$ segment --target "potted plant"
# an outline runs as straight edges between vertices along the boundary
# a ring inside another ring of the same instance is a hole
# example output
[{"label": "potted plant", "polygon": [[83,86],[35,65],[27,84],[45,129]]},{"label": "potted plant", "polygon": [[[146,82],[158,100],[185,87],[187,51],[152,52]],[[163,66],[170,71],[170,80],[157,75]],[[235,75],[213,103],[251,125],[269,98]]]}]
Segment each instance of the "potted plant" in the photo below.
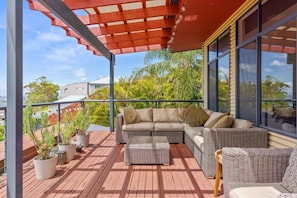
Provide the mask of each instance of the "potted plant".
[{"label": "potted plant", "polygon": [[74,130],[74,134],[76,135],[77,144],[80,145],[82,145],[84,147],[88,147],[89,143],[90,135],[90,131],[88,131],[88,128],[90,124],[90,117],[88,113],[82,110],[79,110],[73,118],[72,121],[73,126]]},{"label": "potted plant", "polygon": [[[27,106],[24,110],[23,126],[23,130],[30,138],[33,142],[36,149],[38,155],[33,158],[34,167],[37,179],[41,180],[50,178],[54,176],[56,172],[56,167],[58,159],[54,149],[56,144],[55,131],[54,127],[48,127],[48,114],[44,113],[40,113],[40,118],[33,117],[33,110],[31,106]],[[40,136],[36,134],[40,131]],[[40,130],[38,131],[39,126]]]},{"label": "potted plant", "polygon": [[74,130],[72,122],[69,116],[65,114],[64,116],[65,122],[62,126],[58,122],[58,128],[60,132],[61,141],[58,145],[58,150],[61,151],[65,151],[66,153],[66,162],[68,162],[73,159],[74,159],[75,155],[76,148],[75,144],[73,144],[71,140],[74,134]]}]

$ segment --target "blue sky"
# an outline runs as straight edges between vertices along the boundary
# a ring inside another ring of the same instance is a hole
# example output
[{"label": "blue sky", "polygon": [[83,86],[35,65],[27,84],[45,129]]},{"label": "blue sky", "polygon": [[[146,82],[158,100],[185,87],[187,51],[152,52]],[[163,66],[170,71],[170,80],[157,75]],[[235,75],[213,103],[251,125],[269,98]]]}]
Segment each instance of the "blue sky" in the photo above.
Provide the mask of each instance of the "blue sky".
[{"label": "blue sky", "polygon": [[[24,0],[23,11],[23,81],[24,85],[34,81],[41,76],[46,76],[49,81],[62,86],[70,83],[79,82],[84,82],[93,81],[101,77],[109,76],[109,62],[105,57],[93,55],[91,51],[86,50],[85,45],[79,45],[74,38],[66,36],[65,32],[62,28],[51,25],[49,19],[41,13],[36,11],[30,10],[27,1]],[[132,53],[121,55],[116,55],[115,78],[129,76],[134,69],[143,67],[144,63],[144,58],[145,52],[141,52],[139,53]],[[1,56],[0,67],[0,96],[6,95],[6,40],[6,1],[0,4],[0,52]]]}]

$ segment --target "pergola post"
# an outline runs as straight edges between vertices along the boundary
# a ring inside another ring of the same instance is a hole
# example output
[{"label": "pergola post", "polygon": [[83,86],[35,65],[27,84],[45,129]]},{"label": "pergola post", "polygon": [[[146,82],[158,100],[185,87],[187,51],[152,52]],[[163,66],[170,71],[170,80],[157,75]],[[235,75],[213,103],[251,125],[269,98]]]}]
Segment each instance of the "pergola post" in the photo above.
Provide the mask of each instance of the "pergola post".
[{"label": "pergola post", "polygon": [[6,134],[6,146],[5,153],[7,180],[7,192],[6,196],[9,197],[21,198],[23,195],[23,146],[22,119],[23,105],[23,51],[23,32],[22,28],[23,2],[22,0],[8,0],[6,6],[7,4],[7,89]]},{"label": "pergola post", "polygon": [[110,63],[110,84],[109,82],[110,86],[110,130],[111,132],[114,131],[114,71],[115,59],[115,55],[113,54],[111,54]]}]

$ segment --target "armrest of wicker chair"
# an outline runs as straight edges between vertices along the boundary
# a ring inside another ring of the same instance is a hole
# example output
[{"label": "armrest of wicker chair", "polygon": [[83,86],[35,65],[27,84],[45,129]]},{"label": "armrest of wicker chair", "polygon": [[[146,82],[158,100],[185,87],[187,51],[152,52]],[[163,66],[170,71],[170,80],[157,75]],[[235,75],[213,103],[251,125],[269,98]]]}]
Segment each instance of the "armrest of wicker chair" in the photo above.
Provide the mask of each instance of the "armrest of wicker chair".
[{"label": "armrest of wicker chair", "polygon": [[121,114],[117,114],[116,117],[116,132],[115,130],[116,136],[116,144],[119,144],[124,142],[123,140],[122,131],[123,119],[123,115]]},{"label": "armrest of wicker chair", "polygon": [[203,130],[204,144],[204,150],[205,154],[211,155],[213,157],[215,151],[224,147],[230,147],[253,148],[268,148],[268,132],[266,129],[255,127],[251,128],[206,128]]},{"label": "armrest of wicker chair", "polygon": [[233,182],[261,183],[277,182],[281,182],[289,161],[290,155],[293,149],[291,148],[276,149],[268,148],[236,148],[226,147],[222,149],[223,165],[223,175],[224,183]]}]

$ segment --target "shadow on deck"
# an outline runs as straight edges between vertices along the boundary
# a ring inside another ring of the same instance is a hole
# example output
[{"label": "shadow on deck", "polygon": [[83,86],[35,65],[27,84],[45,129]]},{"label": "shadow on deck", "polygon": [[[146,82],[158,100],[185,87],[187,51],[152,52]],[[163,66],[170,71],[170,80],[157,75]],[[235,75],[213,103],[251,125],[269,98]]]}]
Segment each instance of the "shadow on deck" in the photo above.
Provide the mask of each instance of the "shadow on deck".
[{"label": "shadow on deck", "polygon": [[[206,179],[203,173],[192,154],[184,144],[171,144],[170,152],[171,156],[171,165],[167,166],[161,165],[133,165],[127,166],[123,161],[124,156],[123,145],[115,145],[115,134],[108,132],[91,132],[90,147],[84,148],[82,153],[76,153],[75,159],[64,165],[57,165],[57,172],[54,178],[42,181],[36,179],[32,159],[23,164],[23,197],[121,197],[214,197],[213,193],[214,179]],[[0,197],[6,197],[6,176],[0,176]],[[223,197],[223,191],[219,190],[220,197]]]}]

